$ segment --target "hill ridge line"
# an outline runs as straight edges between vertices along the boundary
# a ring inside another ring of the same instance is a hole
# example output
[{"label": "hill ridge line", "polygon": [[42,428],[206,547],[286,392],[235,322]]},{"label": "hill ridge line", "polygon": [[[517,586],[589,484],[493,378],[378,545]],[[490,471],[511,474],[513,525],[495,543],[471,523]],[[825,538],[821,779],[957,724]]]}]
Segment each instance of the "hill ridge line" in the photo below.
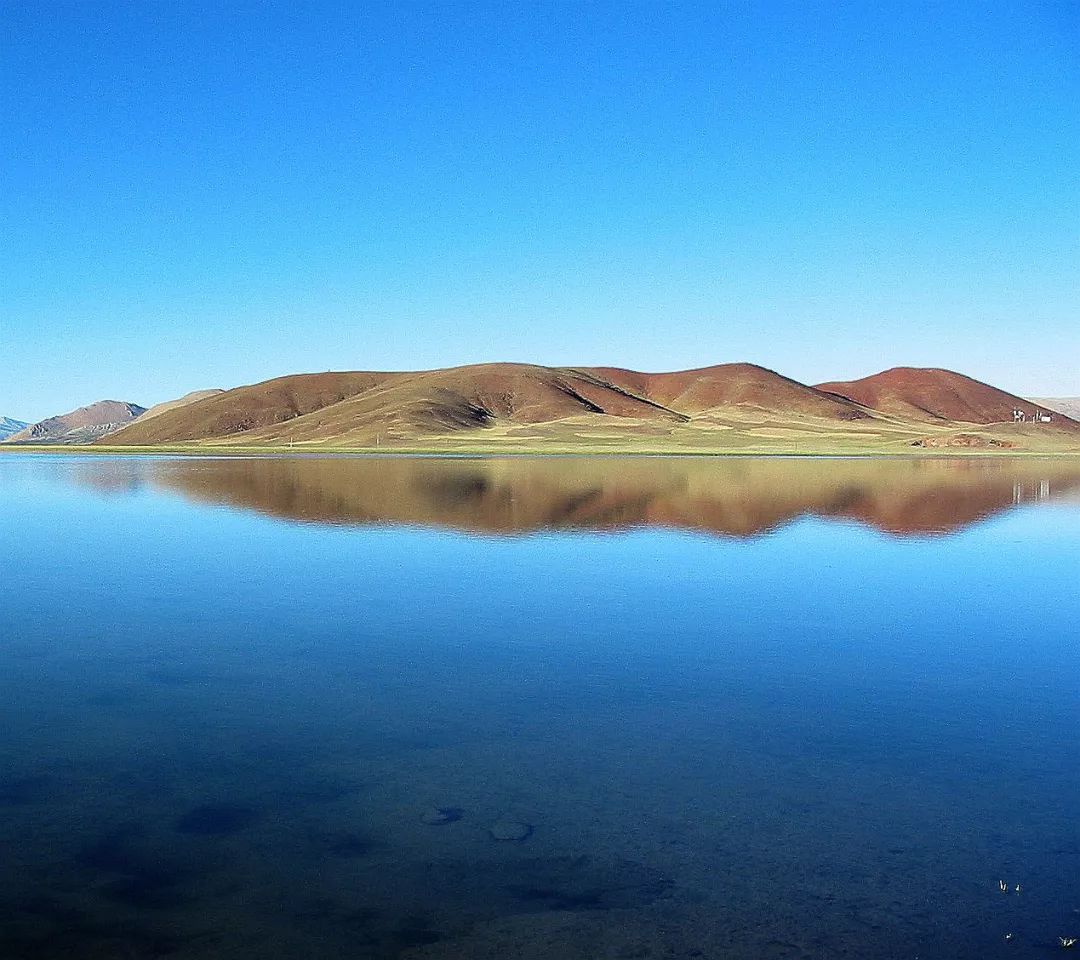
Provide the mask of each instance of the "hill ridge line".
[{"label": "hill ridge line", "polygon": [[123,423],[55,438],[49,442],[91,442],[118,447],[157,447],[174,444],[255,447],[454,449],[479,445],[513,450],[634,448],[763,450],[880,449],[910,453],[913,447],[988,447],[1007,450],[1071,450],[1080,444],[1080,424],[1063,414],[1037,411],[1035,403],[944,368],[895,367],[859,380],[806,384],[763,366],[739,361],[655,374],[612,366],[548,366],[516,362],[475,364],[422,371],[338,371],[285,375],[223,391],[195,391]]}]

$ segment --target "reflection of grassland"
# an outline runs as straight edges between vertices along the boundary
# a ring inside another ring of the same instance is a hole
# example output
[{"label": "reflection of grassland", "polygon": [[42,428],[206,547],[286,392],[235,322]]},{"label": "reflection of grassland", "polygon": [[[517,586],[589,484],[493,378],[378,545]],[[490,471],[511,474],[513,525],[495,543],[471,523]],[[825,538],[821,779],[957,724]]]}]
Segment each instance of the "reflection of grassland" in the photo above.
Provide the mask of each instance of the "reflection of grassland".
[{"label": "reflection of grassland", "polygon": [[[106,442],[88,446],[0,446],[4,449],[19,451],[126,453],[251,454],[261,452],[378,452],[470,454],[579,454],[906,455],[931,456],[1055,454],[1080,455],[1080,436],[1036,425],[998,424],[987,426],[955,424],[933,425],[883,419],[871,421],[839,422],[808,418],[782,422],[750,419],[720,421],[705,418],[685,424],[671,425],[648,421],[621,421],[615,426],[585,417],[531,425],[503,424],[440,435],[412,436],[379,436],[372,442],[342,443],[339,437],[293,443],[239,442],[235,435],[220,439],[147,447],[110,447]],[[939,446],[917,446],[916,441],[935,441]],[[959,436],[969,445],[952,445]]]}]

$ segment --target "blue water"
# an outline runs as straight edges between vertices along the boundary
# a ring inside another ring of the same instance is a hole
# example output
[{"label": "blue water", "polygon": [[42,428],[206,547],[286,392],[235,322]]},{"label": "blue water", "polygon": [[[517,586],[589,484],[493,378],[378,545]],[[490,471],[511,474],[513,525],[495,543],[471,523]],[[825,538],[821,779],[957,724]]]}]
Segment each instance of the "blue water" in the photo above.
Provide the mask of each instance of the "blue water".
[{"label": "blue water", "polygon": [[[199,460],[0,455],[0,958],[26,958],[829,958],[1040,957],[1060,951],[1059,936],[1080,936],[1080,467],[1057,461],[677,461]],[[491,828],[510,820],[525,837],[498,841]]]}]

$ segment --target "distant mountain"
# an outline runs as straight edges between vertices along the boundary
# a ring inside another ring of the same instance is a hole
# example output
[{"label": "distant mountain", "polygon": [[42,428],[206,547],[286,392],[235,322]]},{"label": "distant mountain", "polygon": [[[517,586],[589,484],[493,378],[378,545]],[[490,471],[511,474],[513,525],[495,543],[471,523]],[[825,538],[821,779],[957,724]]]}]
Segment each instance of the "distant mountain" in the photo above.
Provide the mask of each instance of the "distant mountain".
[{"label": "distant mountain", "polygon": [[44,420],[24,428],[6,438],[3,442],[10,443],[72,444],[89,443],[113,433],[142,415],[146,409],[136,404],[114,401],[101,401],[65,414]]},{"label": "distant mountain", "polygon": [[26,422],[19,421],[3,416],[0,420],[0,442],[29,426]]},{"label": "distant mountain", "polygon": [[1069,398],[1031,398],[1030,402],[1052,411],[1058,412],[1077,420],[1080,420],[1080,397],[1073,397]]},{"label": "distant mountain", "polygon": [[896,367],[859,380],[830,382],[817,385],[816,389],[845,398],[884,414],[914,420],[988,425],[1013,422],[1015,410],[1022,410],[1029,418],[1036,413],[1036,405],[1027,400],[953,371],[931,368]]}]

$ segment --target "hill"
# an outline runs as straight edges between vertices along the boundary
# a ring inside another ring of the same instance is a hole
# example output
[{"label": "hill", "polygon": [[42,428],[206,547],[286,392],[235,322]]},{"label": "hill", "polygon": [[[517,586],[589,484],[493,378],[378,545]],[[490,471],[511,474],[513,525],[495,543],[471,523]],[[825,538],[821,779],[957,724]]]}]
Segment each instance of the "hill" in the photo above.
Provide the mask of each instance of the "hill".
[{"label": "hill", "polygon": [[1013,409],[1035,413],[1034,403],[950,371],[899,368],[858,381],[808,386],[760,366],[740,362],[666,373],[650,373],[614,367],[552,367],[515,363],[491,363],[417,372],[336,372],[292,375],[166,405],[152,416],[142,416],[100,442],[117,447],[192,445],[202,448],[398,449],[455,452],[617,452],[862,453],[940,451],[1080,452],[1080,424],[1059,414],[1050,422],[1013,422]]},{"label": "hill", "polygon": [[195,402],[221,394],[225,391],[217,388],[190,392],[179,398],[157,404],[146,410],[138,419],[143,422],[150,420],[160,415],[183,407]]},{"label": "hill", "polygon": [[81,444],[89,443],[110,435],[137,418],[145,412],[145,408],[133,403],[114,401],[99,401],[71,412],[35,423],[7,437],[3,443]]},{"label": "hill", "polygon": [[797,414],[835,420],[856,420],[868,418],[870,414],[849,400],[828,395],[763,367],[746,363],[734,363],[668,373],[644,373],[616,368],[591,368],[581,371],[615,387],[642,397],[688,416],[698,415],[733,406],[741,406],[786,415]]},{"label": "hill", "polygon": [[556,368],[506,362],[408,373],[333,373],[290,376],[232,390],[137,423],[110,439],[110,443],[132,445],[224,440],[249,444],[332,443],[349,446],[392,444],[486,428],[525,431],[546,424],[573,422],[581,428],[626,429],[652,425],[664,431],[692,421],[714,421],[725,416],[767,422],[809,418],[837,422],[872,419],[872,415],[848,400],[827,395],[768,370],[748,364],[732,364],[675,373],[649,374],[615,368]]},{"label": "hill", "polygon": [[292,375],[226,391],[162,413],[146,423],[134,424],[110,439],[110,445],[148,445],[194,441],[257,434],[260,429],[286,422],[333,405],[377,385],[385,375],[365,373],[325,373]]},{"label": "hill", "polygon": [[1014,422],[1014,411],[1021,410],[1030,419],[1037,413],[1036,405],[1025,399],[953,371],[931,368],[898,367],[858,380],[821,383],[815,389],[848,399],[882,413],[909,419],[986,425]]},{"label": "hill", "polygon": [[6,417],[0,418],[0,441],[1,441],[27,428],[30,425],[25,422]]}]

